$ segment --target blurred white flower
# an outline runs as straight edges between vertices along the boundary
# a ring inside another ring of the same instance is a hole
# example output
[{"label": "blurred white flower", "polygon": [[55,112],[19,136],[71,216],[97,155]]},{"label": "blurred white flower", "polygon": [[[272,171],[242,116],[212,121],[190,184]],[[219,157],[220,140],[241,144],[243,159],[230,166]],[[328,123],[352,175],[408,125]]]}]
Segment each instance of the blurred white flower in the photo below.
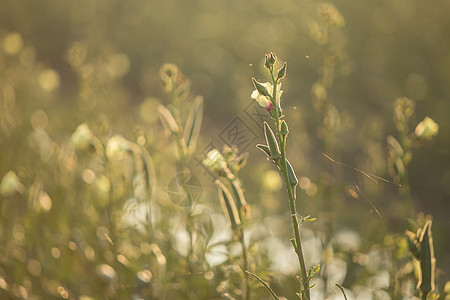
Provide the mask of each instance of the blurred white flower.
[{"label": "blurred white flower", "polygon": [[16,194],[21,194],[24,192],[25,188],[23,184],[20,181],[18,177],[15,173],[14,171],[8,171],[10,172],[6,173],[1,181],[0,186],[0,195],[5,196],[5,197],[12,196]]},{"label": "blurred white flower", "polygon": [[115,135],[109,139],[106,148],[106,154],[109,159],[120,159],[124,158],[125,154],[129,149],[128,142],[123,137],[119,135]]},{"label": "blurred white flower", "polygon": [[72,144],[74,145],[76,149],[81,150],[86,150],[90,146],[92,141],[93,135],[88,126],[86,123],[83,123],[78,126],[73,134],[72,133],[71,140]]},{"label": "blurred white flower", "polygon": [[422,139],[427,140],[431,139],[432,137],[437,135],[439,130],[439,125],[432,119],[428,117],[426,117],[423,121],[419,123],[415,129],[415,132],[416,136]]}]

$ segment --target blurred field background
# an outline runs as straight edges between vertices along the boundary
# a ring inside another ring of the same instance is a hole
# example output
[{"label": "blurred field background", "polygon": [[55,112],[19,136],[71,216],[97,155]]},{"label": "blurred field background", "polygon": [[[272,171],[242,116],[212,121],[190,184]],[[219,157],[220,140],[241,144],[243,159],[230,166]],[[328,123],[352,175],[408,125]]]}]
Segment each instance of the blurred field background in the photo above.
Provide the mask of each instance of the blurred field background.
[{"label": "blurred field background", "polygon": [[[291,131],[287,152],[298,176],[303,179],[298,206],[301,214],[317,217],[318,221],[305,225],[305,248],[308,262],[328,266],[318,278],[317,297],[341,297],[331,287],[340,282],[357,299],[390,299],[389,280],[412,274],[412,266],[406,264],[406,247],[400,238],[406,228],[404,200],[410,197],[405,186],[397,187],[399,178],[386,158],[388,135],[401,139],[394,121],[395,98],[408,97],[416,102],[408,133],[428,115],[439,124],[439,135],[413,150],[407,172],[414,212],[432,216],[438,284],[450,279],[450,134],[450,1],[357,1],[339,0],[325,3],[307,0],[255,1],[100,0],[60,1],[1,0],[0,7],[0,178],[6,178],[15,184],[3,183],[0,207],[0,296],[4,299],[141,299],[220,299],[225,291],[233,291],[239,299],[238,281],[224,265],[233,265],[222,252],[235,253],[230,245],[213,251],[200,265],[195,279],[189,278],[184,259],[183,208],[174,208],[167,191],[177,171],[174,143],[163,131],[156,106],[169,104],[158,74],[163,63],[175,63],[192,83],[192,95],[201,95],[205,98],[203,122],[195,158],[201,160],[211,144],[219,148],[226,143],[223,135],[237,118],[250,129],[251,143],[238,145],[243,152],[249,152],[249,162],[241,172],[246,198],[253,210],[249,229],[256,271],[265,275],[278,293],[294,300],[296,261],[288,240],[291,236],[288,202],[279,176],[254,145],[265,140],[259,123],[252,118],[251,77],[267,82],[263,68],[264,54],[272,51],[289,64],[283,87],[283,108]],[[132,158],[110,163],[88,150],[79,152],[71,137],[81,123],[85,123],[104,146],[117,134],[148,149],[156,169],[151,195],[137,196],[138,174]],[[217,240],[230,238],[212,179],[194,159],[192,167],[201,184],[200,208],[206,236]],[[140,223],[140,204],[152,201],[153,227]],[[374,181],[361,173],[324,158],[322,152],[339,161],[391,181]],[[255,300],[268,297],[264,290],[255,282]],[[400,275],[391,270],[393,265],[404,272]]]}]

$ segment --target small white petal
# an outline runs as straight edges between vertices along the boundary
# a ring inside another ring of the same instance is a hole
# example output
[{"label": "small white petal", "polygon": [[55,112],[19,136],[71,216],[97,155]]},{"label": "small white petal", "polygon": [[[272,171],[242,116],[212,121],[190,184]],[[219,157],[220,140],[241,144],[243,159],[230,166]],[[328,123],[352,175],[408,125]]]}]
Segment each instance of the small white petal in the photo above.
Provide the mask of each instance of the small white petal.
[{"label": "small white petal", "polygon": [[254,90],[251,95],[251,98],[256,100],[259,95],[258,91],[256,90]]}]

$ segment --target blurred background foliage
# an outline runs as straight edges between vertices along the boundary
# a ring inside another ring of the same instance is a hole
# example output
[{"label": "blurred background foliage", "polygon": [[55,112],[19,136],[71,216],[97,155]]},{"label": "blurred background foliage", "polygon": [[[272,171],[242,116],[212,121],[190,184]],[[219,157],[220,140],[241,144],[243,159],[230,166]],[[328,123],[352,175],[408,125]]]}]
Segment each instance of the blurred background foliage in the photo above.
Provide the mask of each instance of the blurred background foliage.
[{"label": "blurred background foliage", "polygon": [[[231,245],[220,245],[212,256],[209,249],[200,249],[199,268],[189,275],[185,260],[184,209],[173,204],[166,190],[177,172],[176,148],[163,131],[157,114],[157,105],[169,103],[158,74],[164,62],[177,64],[192,84],[192,94],[204,96],[204,118],[196,155],[201,161],[208,146],[225,144],[219,137],[237,118],[255,133],[254,140],[241,151],[249,152],[249,164],[240,173],[252,214],[248,229],[255,270],[267,277],[278,293],[293,298],[296,282],[292,274],[298,271],[289,241],[290,236],[288,208],[280,177],[253,145],[264,140],[262,130],[249,114],[252,75],[264,82],[263,54],[273,51],[288,64],[288,75],[283,84],[283,107],[290,130],[288,154],[300,180],[300,212],[319,218],[304,228],[307,262],[323,264],[316,289],[317,297],[340,297],[332,287],[339,282],[357,299],[387,299],[400,294],[391,281],[413,276],[413,264],[408,264],[406,242],[400,238],[406,226],[408,200],[423,226],[425,215],[432,215],[438,282],[449,280],[450,180],[449,138],[450,117],[450,2],[442,0],[431,3],[416,0],[360,1],[337,0],[325,3],[307,0],[253,1],[102,0],[60,1],[1,0],[0,7],[0,145],[1,209],[0,246],[0,295],[4,298],[124,299],[132,297],[149,299],[220,298],[226,293],[239,298],[239,279],[228,255],[236,252]],[[197,206],[200,228],[207,241],[231,238],[219,205],[213,181],[199,164],[192,164],[195,175],[201,179],[202,193]],[[394,112],[397,98],[405,96],[415,101],[405,130],[408,135],[427,115],[439,124],[439,135],[430,142],[406,146]],[[405,177],[389,163],[390,135],[404,146]],[[371,179],[358,172],[327,159],[322,154],[388,180],[392,183]],[[255,283],[255,297],[266,297],[265,291]],[[415,283],[402,284],[401,292],[414,290]]]}]

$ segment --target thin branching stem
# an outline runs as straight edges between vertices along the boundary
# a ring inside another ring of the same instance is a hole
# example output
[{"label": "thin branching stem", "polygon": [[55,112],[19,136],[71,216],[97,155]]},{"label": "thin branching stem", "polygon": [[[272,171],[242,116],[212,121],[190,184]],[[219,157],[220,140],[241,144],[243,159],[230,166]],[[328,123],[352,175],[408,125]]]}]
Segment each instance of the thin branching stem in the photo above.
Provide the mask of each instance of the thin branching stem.
[{"label": "thin branching stem", "polygon": [[272,289],[265,281],[255,274],[249,271],[246,271],[246,273],[251,275],[261,282],[266,289],[270,294],[274,300],[278,300],[280,299],[275,293]]}]

